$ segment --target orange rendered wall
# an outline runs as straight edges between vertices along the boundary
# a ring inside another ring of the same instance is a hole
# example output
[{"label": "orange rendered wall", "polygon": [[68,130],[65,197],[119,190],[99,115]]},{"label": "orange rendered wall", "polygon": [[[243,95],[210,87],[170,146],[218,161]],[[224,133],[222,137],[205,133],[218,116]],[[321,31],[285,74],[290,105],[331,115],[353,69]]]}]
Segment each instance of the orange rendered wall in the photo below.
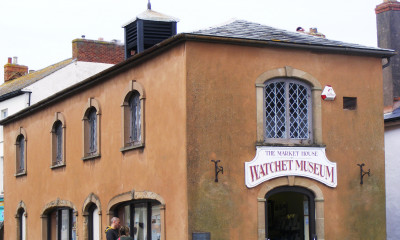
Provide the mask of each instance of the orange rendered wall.
[{"label": "orange rendered wall", "polygon": [[[165,200],[166,239],[187,239],[187,221],[186,143],[185,74],[184,49],[181,45],[129,69],[96,86],[81,92],[18,121],[4,126],[5,152],[5,217],[5,239],[16,239],[16,223],[15,216],[19,202],[23,200],[27,209],[27,239],[41,239],[41,214],[45,205],[58,199],[71,201],[78,211],[77,224],[79,239],[83,239],[82,232],[83,221],[82,210],[85,199],[92,193],[98,196],[101,203],[102,235],[105,240],[104,229],[109,223],[107,212],[107,207],[110,200],[119,194],[131,191],[150,191],[159,195]],[[144,87],[146,97],[145,102],[145,147],[121,153],[122,141],[122,111],[121,106],[125,96],[124,91],[134,79]],[[101,159],[82,161],[83,154],[82,119],[89,97],[95,98],[101,105]],[[66,167],[51,170],[51,129],[56,111],[64,114],[66,126]],[[27,176],[15,177],[15,155],[14,144],[19,127],[23,127],[27,133]]]},{"label": "orange rendered wall", "polygon": [[[198,231],[211,232],[211,238],[228,240],[257,239],[257,195],[261,188],[271,182],[267,182],[249,190],[245,185],[244,163],[253,159],[256,152],[256,92],[255,81],[259,75],[267,71],[287,66],[307,72],[316,78],[322,86],[331,85],[338,96],[335,101],[321,101],[323,143],[326,147],[326,153],[329,160],[337,163],[338,184],[335,189],[314,181],[323,193],[325,218],[324,223],[325,239],[385,239],[385,202],[383,122],[382,77],[381,59],[377,58],[312,52],[311,51],[276,48],[247,47],[232,45],[197,43],[189,42],[187,48],[187,61],[188,77],[187,84],[188,154],[189,233]],[[357,98],[358,107],[356,111],[343,110],[343,96]],[[219,173],[219,183],[214,182],[214,164],[210,160],[221,160],[220,164],[224,169],[223,175]],[[364,184],[360,186],[360,172],[359,163],[365,163],[366,170],[371,169],[372,177],[364,177]]]},{"label": "orange rendered wall", "polygon": [[[332,102],[322,101],[321,111],[323,142],[329,160],[337,163],[338,175],[338,186],[333,188],[314,182],[323,191],[325,218],[325,239],[363,239],[366,235],[373,239],[380,239],[385,236],[385,207],[381,60],[377,58],[318,53],[308,51],[279,48],[267,48],[192,42],[186,42],[109,80],[23,119],[5,126],[5,145],[16,140],[16,132],[21,125],[26,129],[28,140],[28,176],[15,178],[15,167],[13,147],[5,149],[5,239],[15,239],[15,216],[17,203],[22,200],[26,203],[28,215],[27,222],[29,239],[40,236],[40,214],[45,204],[58,198],[72,201],[80,213],[84,199],[92,192],[98,195],[101,201],[103,226],[107,225],[106,207],[109,200],[116,195],[133,190],[154,192],[163,197],[166,203],[166,239],[191,239],[192,232],[204,231],[211,232],[212,239],[225,240],[257,239],[257,194],[268,182],[251,189],[246,188],[244,177],[244,163],[254,158],[256,147],[256,97],[255,80],[261,74],[269,70],[290,66],[308,73],[315,77],[322,86],[331,85],[337,94],[336,100]],[[146,92],[145,108],[146,145],[143,150],[134,150],[124,154],[120,153],[121,143],[121,92],[134,79],[142,84]],[[82,124],[83,108],[89,97],[95,97],[102,106],[101,127],[101,159],[82,163]],[[67,167],[50,171],[50,132],[54,115],[59,110],[66,117],[67,133]],[[357,97],[358,107],[356,111],[342,110],[342,98],[344,97]],[[373,176],[364,179],[364,185],[360,185],[359,168],[356,164],[364,162],[371,171]],[[224,169],[224,174],[219,176],[219,183],[214,183],[214,164],[210,161],[219,159]],[[82,234],[82,216],[78,215],[78,234]]]}]

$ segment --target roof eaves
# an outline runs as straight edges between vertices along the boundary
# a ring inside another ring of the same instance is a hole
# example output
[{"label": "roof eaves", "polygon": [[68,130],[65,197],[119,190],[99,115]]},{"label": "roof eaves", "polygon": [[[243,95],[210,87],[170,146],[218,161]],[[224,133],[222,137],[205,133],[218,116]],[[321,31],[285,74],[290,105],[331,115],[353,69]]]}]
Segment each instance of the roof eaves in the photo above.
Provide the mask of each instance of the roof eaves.
[{"label": "roof eaves", "polygon": [[0,125],[4,125],[12,122],[40,109],[64,98],[75,94],[84,89],[126,70],[134,65],[142,62],[184,41],[200,41],[216,43],[223,43],[243,45],[260,46],[266,46],[289,47],[300,49],[307,49],[322,52],[329,52],[345,54],[371,56],[383,58],[390,57],[396,54],[393,50],[357,49],[338,47],[333,47],[313,45],[298,44],[283,42],[237,38],[221,37],[197,34],[185,33],[180,33],[169,38],[140,53],[134,55],[130,58],[88,78],[57,93],[33,105],[24,109],[19,112],[0,121]]},{"label": "roof eaves", "polygon": [[186,33],[186,38],[192,40],[204,41],[211,42],[224,42],[234,44],[246,45],[263,46],[270,45],[268,46],[284,47],[288,47],[293,48],[310,50],[318,52],[336,53],[350,55],[374,56],[375,57],[386,58],[391,57],[397,54],[394,50],[387,49],[367,48],[358,48],[339,46],[331,46],[316,44],[312,44],[296,43],[277,39],[267,40],[260,40],[243,38],[229,37],[225,37],[210,35],[196,34],[190,33]]}]

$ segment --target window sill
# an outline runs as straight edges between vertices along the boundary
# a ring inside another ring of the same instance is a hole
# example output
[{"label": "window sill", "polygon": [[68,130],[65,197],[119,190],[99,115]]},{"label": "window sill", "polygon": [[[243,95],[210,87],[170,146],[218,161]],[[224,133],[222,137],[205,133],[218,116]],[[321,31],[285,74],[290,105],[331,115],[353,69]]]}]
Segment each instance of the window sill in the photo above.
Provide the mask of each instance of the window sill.
[{"label": "window sill", "polygon": [[56,164],[51,166],[50,168],[53,169],[64,167],[67,165],[64,163],[59,163],[61,164]]},{"label": "window sill", "polygon": [[101,156],[101,154],[100,153],[96,153],[96,154],[89,155],[82,158],[83,161],[91,160],[94,159],[102,157]]},{"label": "window sill", "polygon": [[305,143],[270,143],[262,142],[258,142],[257,141],[256,146],[268,146],[275,147],[273,146],[280,147],[326,147],[326,145],[324,144]]},{"label": "window sill", "polygon": [[27,174],[26,170],[23,171],[18,173],[17,173],[13,176],[17,177],[26,176]]},{"label": "window sill", "polygon": [[144,148],[145,144],[143,143],[136,143],[138,144],[134,144],[127,146],[125,146],[119,150],[122,152],[124,152],[140,148]]}]

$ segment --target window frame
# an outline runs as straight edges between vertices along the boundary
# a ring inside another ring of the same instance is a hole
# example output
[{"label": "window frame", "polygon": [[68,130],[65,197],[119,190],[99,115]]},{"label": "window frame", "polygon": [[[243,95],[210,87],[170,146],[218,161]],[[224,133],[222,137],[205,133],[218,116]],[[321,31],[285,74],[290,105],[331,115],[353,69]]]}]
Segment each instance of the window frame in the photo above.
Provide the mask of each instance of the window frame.
[{"label": "window frame", "polygon": [[[145,94],[143,86],[135,80],[129,82],[127,89],[125,87],[125,96],[123,101],[121,105],[122,111],[122,146],[120,150],[122,152],[138,148],[141,148],[145,146],[145,123],[144,110],[145,106],[144,102],[145,98]],[[139,111],[140,112],[136,112],[136,115],[141,115],[136,120],[135,124],[133,124],[132,119],[132,110],[131,101],[136,95],[139,101],[137,104]],[[132,137],[132,125],[134,125],[138,131],[138,135],[140,138],[132,140],[131,135]]]},{"label": "window frame", "polygon": [[117,216],[118,208],[131,202],[139,203],[145,201],[151,201],[159,203],[160,209],[159,207],[160,213],[160,239],[165,239],[166,235],[166,222],[165,215],[166,207],[165,200],[161,196],[156,193],[148,191],[138,191],[132,190],[132,191],[119,194],[115,196],[108,202],[107,210],[108,222],[113,218],[111,217]]},{"label": "window frame", "polygon": [[[77,221],[76,216],[74,213],[74,209],[73,209],[69,207],[59,207],[54,209],[48,213],[47,230],[47,239],[49,240],[53,240],[51,239],[52,233],[52,216],[55,212],[55,218],[56,225],[54,229],[56,230],[56,239],[61,239],[61,232],[62,224],[63,218],[62,220],[63,212],[67,210],[68,232],[68,240],[72,240],[74,238],[72,238],[74,230],[74,219],[75,217],[75,222]],[[77,233],[75,228],[75,230],[75,237]]]},{"label": "window frame", "polygon": [[[51,142],[52,146],[51,153],[51,169],[55,168],[62,167],[66,165],[66,128],[65,119],[63,115],[59,112],[56,112],[52,127],[50,133],[51,131]],[[60,149],[61,153],[60,159],[58,159]],[[57,127],[60,127],[59,131],[61,131],[61,132],[57,132]],[[61,140],[61,144],[60,145],[59,140]],[[61,135],[62,136],[57,135],[60,133]]]},{"label": "window frame", "polygon": [[72,212],[72,218],[69,219],[75,220],[75,225],[71,224],[70,226],[75,229],[76,235],[79,231],[79,225],[77,224],[79,220],[78,217],[78,213],[77,209],[74,204],[70,201],[58,198],[58,199],[47,203],[43,208],[43,209],[40,215],[41,221],[41,238],[39,239],[43,239],[47,240],[51,239],[51,223],[52,219],[51,217],[52,213],[53,213],[59,209],[70,209]]},{"label": "window frame", "polygon": [[[100,105],[97,100],[93,98],[89,98],[84,112],[82,122],[83,120],[83,155],[82,160],[88,160],[98,158],[101,156],[100,153],[100,120],[101,112]],[[90,116],[91,112],[95,114],[94,122],[90,122]],[[94,145],[95,149],[92,149]],[[95,124],[95,126],[92,125]]]},{"label": "window frame", "polygon": [[[296,144],[311,144],[313,139],[312,124],[312,108],[311,87],[307,84],[297,79],[293,78],[283,77],[285,78],[276,78],[268,80],[264,83],[263,99],[264,107],[264,143],[278,143],[285,144],[283,143]],[[285,108],[285,136],[280,138],[273,138],[267,136],[267,129],[266,110],[267,106],[266,93],[266,88],[271,85],[276,83],[283,83],[285,92],[284,91],[285,96],[284,100]],[[304,87],[307,92],[306,100],[307,102],[307,126],[308,138],[291,138],[291,116],[290,99],[290,84],[295,84],[295,85]]]},{"label": "window frame", "polygon": [[[21,126],[18,133],[16,137],[15,146],[15,152],[16,160],[15,158],[16,167],[16,171],[15,175],[16,177],[26,175],[27,173],[27,137],[26,132]],[[22,139],[23,146],[21,149],[21,137]],[[23,155],[21,158],[21,151]],[[23,165],[23,168],[21,168],[21,165]]]},{"label": "window frame", "polygon": [[27,235],[26,236],[27,230],[27,211],[25,203],[22,201],[20,201],[17,207],[17,210],[15,215],[16,223],[16,232],[17,230],[16,239],[19,240],[25,240]]},{"label": "window frame", "polygon": [[[101,209],[102,207],[99,198],[96,194],[92,193],[90,193],[85,200],[83,206],[83,210],[82,214],[84,223],[83,226],[84,239],[92,240],[91,239],[90,237],[97,236],[95,235],[101,236],[102,232],[102,220],[101,216],[102,214]],[[96,229],[97,227],[98,232],[94,232],[94,228],[96,221],[94,222],[95,213],[93,212],[97,209],[96,217],[98,226],[97,224]]]},{"label": "window frame", "polygon": [[[303,146],[323,146],[322,137],[322,129],[321,106],[321,100],[322,86],[316,78],[310,74],[301,70],[293,68],[289,66],[285,66],[285,67],[268,70],[260,74],[255,80],[256,94],[256,110],[257,134],[256,145],[261,146],[266,145]],[[265,83],[276,78],[289,78],[301,81],[309,85],[311,90],[311,98],[312,128],[311,126],[312,134],[312,141],[309,143],[292,143],[286,142],[282,143],[270,142],[265,142],[264,113],[265,115],[264,106],[264,91]]]}]

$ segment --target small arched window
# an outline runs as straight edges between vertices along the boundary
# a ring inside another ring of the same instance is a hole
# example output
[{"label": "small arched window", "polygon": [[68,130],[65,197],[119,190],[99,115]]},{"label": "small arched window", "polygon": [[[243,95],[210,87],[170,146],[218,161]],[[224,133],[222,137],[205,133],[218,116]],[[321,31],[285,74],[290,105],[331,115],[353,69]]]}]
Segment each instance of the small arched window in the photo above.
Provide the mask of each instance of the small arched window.
[{"label": "small arched window", "polygon": [[65,140],[64,126],[63,121],[63,117],[59,114],[61,113],[57,113],[56,116],[56,120],[53,125],[52,128],[51,132],[52,136],[52,167],[57,166],[61,166],[65,164],[65,148],[64,150],[65,143],[64,138]]},{"label": "small arched window", "polygon": [[20,208],[17,213],[17,217],[16,215],[17,221],[17,239],[20,240],[25,240],[26,238],[26,215],[25,210],[24,208]]},{"label": "small arched window", "polygon": [[123,146],[120,151],[124,151],[144,146],[144,99],[145,99],[143,87],[137,81],[131,81],[126,91],[126,95],[122,104],[123,118],[123,136]]},{"label": "small arched window", "polygon": [[18,164],[18,168],[17,172],[20,173],[24,171],[25,169],[25,150],[24,152],[25,146],[25,139],[23,135],[19,135],[18,139],[17,140],[17,150],[18,160],[17,158]]},{"label": "small arched window", "polygon": [[88,116],[89,132],[88,136],[89,140],[89,153],[92,154],[96,153],[97,151],[97,140],[96,142],[97,134],[97,119],[96,110],[95,108],[91,108],[89,111]]},{"label": "small arched window", "polygon": [[16,157],[16,176],[23,175],[27,174],[26,173],[26,163],[27,155],[26,151],[27,149],[27,141],[26,134],[23,128],[20,128],[19,135],[17,136],[15,144],[16,148],[16,153],[15,151]]},{"label": "small arched window", "polygon": [[141,114],[140,97],[139,93],[135,90],[129,100],[130,118],[130,123],[129,121],[130,127],[130,139],[131,143],[140,142],[141,138]]},{"label": "small arched window", "polygon": [[100,114],[101,114],[100,110],[100,106],[98,102],[94,99],[90,98],[83,116],[84,146],[83,145],[84,153],[83,160],[85,160],[100,157]]},{"label": "small arched window", "polygon": [[265,142],[288,143],[311,143],[312,137],[311,94],[310,86],[297,80],[288,78],[281,78],[265,82],[264,93],[264,119]]}]

